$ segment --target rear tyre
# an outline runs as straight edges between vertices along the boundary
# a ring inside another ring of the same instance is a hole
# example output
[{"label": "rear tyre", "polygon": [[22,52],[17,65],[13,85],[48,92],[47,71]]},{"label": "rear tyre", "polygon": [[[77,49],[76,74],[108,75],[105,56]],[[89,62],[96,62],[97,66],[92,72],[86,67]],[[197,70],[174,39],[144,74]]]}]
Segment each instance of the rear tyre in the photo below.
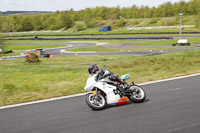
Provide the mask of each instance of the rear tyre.
[{"label": "rear tyre", "polygon": [[104,96],[100,93],[99,95],[98,93],[98,97],[97,99],[97,95],[93,93],[90,93],[86,95],[86,102],[88,106],[92,109],[97,110],[101,110],[105,108],[106,104],[106,100]]},{"label": "rear tyre", "polygon": [[128,97],[131,101],[135,103],[139,103],[143,102],[146,98],[146,94],[144,90],[139,86],[135,85],[132,86],[128,89],[133,90],[135,91],[129,96]]}]

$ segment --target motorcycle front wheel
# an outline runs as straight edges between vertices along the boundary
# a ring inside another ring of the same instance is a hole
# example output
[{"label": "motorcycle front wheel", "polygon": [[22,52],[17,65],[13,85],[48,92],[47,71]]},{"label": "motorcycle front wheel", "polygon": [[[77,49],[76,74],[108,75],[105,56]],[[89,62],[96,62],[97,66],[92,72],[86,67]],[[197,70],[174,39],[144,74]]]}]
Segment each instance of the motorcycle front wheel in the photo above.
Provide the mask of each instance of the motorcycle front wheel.
[{"label": "motorcycle front wheel", "polygon": [[139,103],[143,102],[146,98],[146,94],[144,90],[139,86],[137,85],[132,85],[134,86],[130,86],[130,88],[128,89],[133,90],[135,91],[129,96],[128,97],[132,102]]},{"label": "motorcycle front wheel", "polygon": [[95,110],[100,110],[105,108],[106,104],[106,99],[105,98],[101,93],[97,95],[93,93],[90,93],[86,95],[86,102],[89,107]]}]

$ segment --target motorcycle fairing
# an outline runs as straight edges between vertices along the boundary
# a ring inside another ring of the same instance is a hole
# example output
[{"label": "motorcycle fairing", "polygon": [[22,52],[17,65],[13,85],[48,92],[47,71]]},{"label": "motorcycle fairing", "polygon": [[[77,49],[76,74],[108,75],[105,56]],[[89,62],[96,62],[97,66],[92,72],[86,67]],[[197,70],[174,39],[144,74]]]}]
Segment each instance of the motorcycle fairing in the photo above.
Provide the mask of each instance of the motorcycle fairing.
[{"label": "motorcycle fairing", "polygon": [[86,85],[84,89],[84,90],[88,91],[86,92],[92,91],[93,87],[94,89],[94,84],[96,84],[95,77],[98,75],[96,74],[92,75],[91,74],[87,80]]},{"label": "motorcycle fairing", "polygon": [[[96,94],[96,91],[89,91],[91,92],[87,92],[90,93]],[[97,93],[100,94],[100,92]]]},{"label": "motorcycle fairing", "polygon": [[[104,82],[98,82],[93,86],[96,87],[105,93],[107,97],[107,104],[114,104],[118,102],[120,98],[120,96],[115,94],[114,94],[113,90],[117,89],[116,88],[116,86],[113,86],[108,84]],[[96,92],[95,93],[96,95]]]},{"label": "motorcycle fairing", "polygon": [[123,97],[119,99],[119,101],[114,105],[120,105],[125,104],[129,102],[129,98],[127,97]]},{"label": "motorcycle fairing", "polygon": [[95,78],[97,74],[93,74],[95,75],[90,75],[90,76],[87,81],[85,88],[84,88],[87,92],[96,94],[96,91],[94,91],[94,88],[97,88],[105,93],[107,97],[106,100],[107,100],[107,104],[114,104],[118,103],[118,102],[120,98],[120,96],[118,94],[116,95],[113,90],[116,90],[116,86],[110,85],[105,82],[109,81],[110,80],[106,78],[101,81],[96,82],[95,79]]},{"label": "motorcycle fairing", "polygon": [[131,74],[124,74],[126,75],[122,75],[121,78],[121,79],[125,81],[126,80],[130,78]]}]

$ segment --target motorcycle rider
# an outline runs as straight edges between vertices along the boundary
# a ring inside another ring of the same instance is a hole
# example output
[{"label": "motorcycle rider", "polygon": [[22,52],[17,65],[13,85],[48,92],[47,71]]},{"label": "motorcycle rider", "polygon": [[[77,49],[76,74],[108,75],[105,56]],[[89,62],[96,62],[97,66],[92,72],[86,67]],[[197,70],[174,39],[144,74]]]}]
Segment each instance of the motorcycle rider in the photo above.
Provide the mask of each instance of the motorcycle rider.
[{"label": "motorcycle rider", "polygon": [[109,78],[111,81],[115,81],[119,83],[119,84],[123,84],[124,85],[124,89],[127,89],[128,88],[128,84],[124,81],[118,77],[119,76],[115,74],[110,71],[104,67],[99,70],[98,66],[95,64],[93,64],[89,66],[88,71],[89,73],[93,75],[93,74],[97,74],[96,79],[96,81],[100,80],[109,76]]}]

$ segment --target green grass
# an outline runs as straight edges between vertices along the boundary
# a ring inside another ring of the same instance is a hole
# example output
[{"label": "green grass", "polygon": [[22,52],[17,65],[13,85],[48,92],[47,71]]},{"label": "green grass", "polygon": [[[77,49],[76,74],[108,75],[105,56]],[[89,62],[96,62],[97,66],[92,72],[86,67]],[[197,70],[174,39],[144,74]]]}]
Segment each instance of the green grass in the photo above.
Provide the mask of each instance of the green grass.
[{"label": "green grass", "polygon": [[153,50],[161,50],[172,49],[176,49],[191,48],[196,48],[193,46],[189,46],[173,47],[173,46],[165,48],[142,48],[126,49],[122,49],[124,48],[119,49],[107,48],[103,48],[100,46],[91,46],[87,47],[72,49],[66,49],[66,51],[77,52],[123,52],[134,51],[138,51]]},{"label": "green grass", "polygon": [[134,80],[137,84],[139,83],[178,76],[183,75],[196,73],[200,73],[200,49],[195,50],[179,52],[176,52],[152,56],[137,57],[133,56],[67,56],[57,57],[49,59],[43,58],[40,62],[31,64],[26,62],[25,63],[25,59],[8,60],[4,60],[0,61],[0,106],[42,99],[61,96],[84,92],[83,88],[86,82],[88,75],[87,69],[89,65],[95,63],[102,67],[106,67],[116,74],[121,75],[127,73],[132,74],[132,78],[128,81]]},{"label": "green grass", "polygon": [[120,49],[113,49],[107,48],[103,48],[100,46],[91,46],[87,47],[78,48],[70,49],[66,49],[66,51],[77,52],[120,52]]},{"label": "green grass", "polygon": [[17,56],[21,54],[20,52],[15,52],[17,53],[12,53],[4,54],[0,54],[0,57],[7,56]]},{"label": "green grass", "polygon": [[35,42],[36,43],[49,42],[70,42],[73,40],[9,40],[5,42],[10,43],[30,43]]},{"label": "green grass", "polygon": [[[69,45],[64,45],[54,44],[56,45],[52,44],[46,45],[47,44],[41,45],[22,45],[12,44],[8,44],[4,47],[4,51],[13,50],[27,50],[32,49],[43,48],[41,49],[48,48],[52,48],[61,47],[65,47]],[[15,56],[20,55],[20,52],[16,52],[16,53],[0,54],[0,57],[7,56]],[[15,43],[19,41],[9,41],[9,43],[13,43],[13,42]],[[33,42],[35,41],[30,41],[30,43]],[[23,41],[20,42],[24,43]]]},{"label": "green grass", "polygon": [[8,44],[5,48],[5,50],[26,50],[30,49],[45,48],[49,48],[64,47],[68,45],[33,45],[35,44],[31,45],[22,45],[12,44]]},{"label": "green grass", "polygon": [[49,42],[53,43],[54,42],[75,42],[73,41],[82,42],[87,42],[85,41],[90,42],[102,42],[106,43],[105,42],[109,44],[118,43],[132,42],[139,41],[144,41],[153,40],[151,39],[125,39],[121,40],[117,39],[107,40],[105,39],[99,40],[83,39],[78,40],[80,39],[76,40],[10,40],[6,42],[9,43],[34,43],[32,42],[36,43]]}]

